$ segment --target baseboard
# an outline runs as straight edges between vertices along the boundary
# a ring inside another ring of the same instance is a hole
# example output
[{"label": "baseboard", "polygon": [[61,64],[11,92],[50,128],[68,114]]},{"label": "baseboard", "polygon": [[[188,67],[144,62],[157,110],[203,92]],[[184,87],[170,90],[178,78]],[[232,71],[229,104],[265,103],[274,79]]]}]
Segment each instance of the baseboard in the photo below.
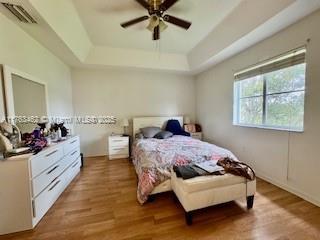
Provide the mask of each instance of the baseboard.
[{"label": "baseboard", "polygon": [[256,172],[257,177],[262,179],[272,184],[289,192],[296,195],[309,202],[319,207],[320,207],[320,201],[305,193],[297,189],[286,184],[280,182],[276,180],[272,179],[268,177],[263,174],[261,174],[258,172]]},{"label": "baseboard", "polygon": [[91,156],[84,156],[85,159],[96,158],[104,157],[108,157],[108,155],[93,155]]}]

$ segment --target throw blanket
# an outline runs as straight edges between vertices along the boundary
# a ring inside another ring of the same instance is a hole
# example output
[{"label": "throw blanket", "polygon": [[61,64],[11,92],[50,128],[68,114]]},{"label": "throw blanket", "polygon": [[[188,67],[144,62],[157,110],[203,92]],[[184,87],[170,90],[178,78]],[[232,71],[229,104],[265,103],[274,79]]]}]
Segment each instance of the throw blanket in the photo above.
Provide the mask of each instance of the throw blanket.
[{"label": "throw blanket", "polygon": [[171,177],[171,170],[173,166],[188,165],[192,163],[198,163],[206,161],[219,160],[219,159],[228,157],[237,161],[237,158],[229,151],[212,144],[207,143],[190,137],[182,136],[174,136],[167,139],[138,139],[134,142],[132,151],[133,161],[138,178],[138,182],[137,195],[138,201],[142,204],[147,201],[149,195],[154,189],[157,186]]}]

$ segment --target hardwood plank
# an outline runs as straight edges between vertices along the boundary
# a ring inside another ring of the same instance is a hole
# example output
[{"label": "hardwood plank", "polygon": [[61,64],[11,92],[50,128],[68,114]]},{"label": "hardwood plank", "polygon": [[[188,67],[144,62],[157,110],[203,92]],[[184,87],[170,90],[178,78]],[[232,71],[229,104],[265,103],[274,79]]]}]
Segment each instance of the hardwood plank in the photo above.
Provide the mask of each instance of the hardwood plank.
[{"label": "hardwood plank", "polygon": [[307,239],[320,239],[320,208],[309,203],[296,196],[278,188],[271,184],[259,179],[257,183],[257,192],[253,209],[249,211],[246,210],[246,200],[227,203],[197,211],[194,215],[194,222],[192,226],[186,226],[184,218],[184,212],[180,204],[174,201],[173,193],[164,193],[157,196],[155,201],[141,206],[136,199],[136,178],[134,169],[131,163],[127,159],[107,161],[105,157],[86,158],[84,168],[79,175],[70,185],[34,230],[1,236],[0,240],[39,240],[64,239],[68,240],[79,239],[91,240],[134,239],[224,239],[271,239],[284,240]]}]

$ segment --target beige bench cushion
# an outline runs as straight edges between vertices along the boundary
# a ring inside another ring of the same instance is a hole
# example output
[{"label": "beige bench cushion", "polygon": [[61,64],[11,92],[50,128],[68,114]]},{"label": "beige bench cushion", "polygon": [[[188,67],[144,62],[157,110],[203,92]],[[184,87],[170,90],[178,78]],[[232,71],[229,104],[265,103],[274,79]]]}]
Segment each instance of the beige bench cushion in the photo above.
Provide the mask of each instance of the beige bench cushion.
[{"label": "beige bench cushion", "polygon": [[181,178],[175,178],[175,179],[183,191],[191,193],[191,192],[195,192],[213,188],[217,188],[246,182],[246,178],[237,176],[230,174],[226,174],[224,175],[219,175],[201,176],[186,180],[184,180]]}]

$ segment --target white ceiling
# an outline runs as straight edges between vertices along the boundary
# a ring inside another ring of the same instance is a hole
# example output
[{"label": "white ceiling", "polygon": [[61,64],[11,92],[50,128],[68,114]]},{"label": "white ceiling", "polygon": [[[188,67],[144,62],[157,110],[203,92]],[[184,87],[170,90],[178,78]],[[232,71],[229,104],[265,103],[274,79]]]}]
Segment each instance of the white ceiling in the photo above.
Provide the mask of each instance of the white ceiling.
[{"label": "white ceiling", "polygon": [[[78,12],[84,26],[91,40],[94,45],[120,48],[141,49],[151,51],[157,50],[156,42],[151,40],[152,34],[147,30],[148,20],[126,29],[120,28],[120,23],[145,15],[147,15],[147,11],[133,0],[72,0]],[[171,53],[179,53],[186,54],[193,48],[217,26],[242,0],[181,0],[166,13],[192,22],[192,25],[188,31],[169,24],[169,28],[161,34],[160,47],[161,51]]]}]

